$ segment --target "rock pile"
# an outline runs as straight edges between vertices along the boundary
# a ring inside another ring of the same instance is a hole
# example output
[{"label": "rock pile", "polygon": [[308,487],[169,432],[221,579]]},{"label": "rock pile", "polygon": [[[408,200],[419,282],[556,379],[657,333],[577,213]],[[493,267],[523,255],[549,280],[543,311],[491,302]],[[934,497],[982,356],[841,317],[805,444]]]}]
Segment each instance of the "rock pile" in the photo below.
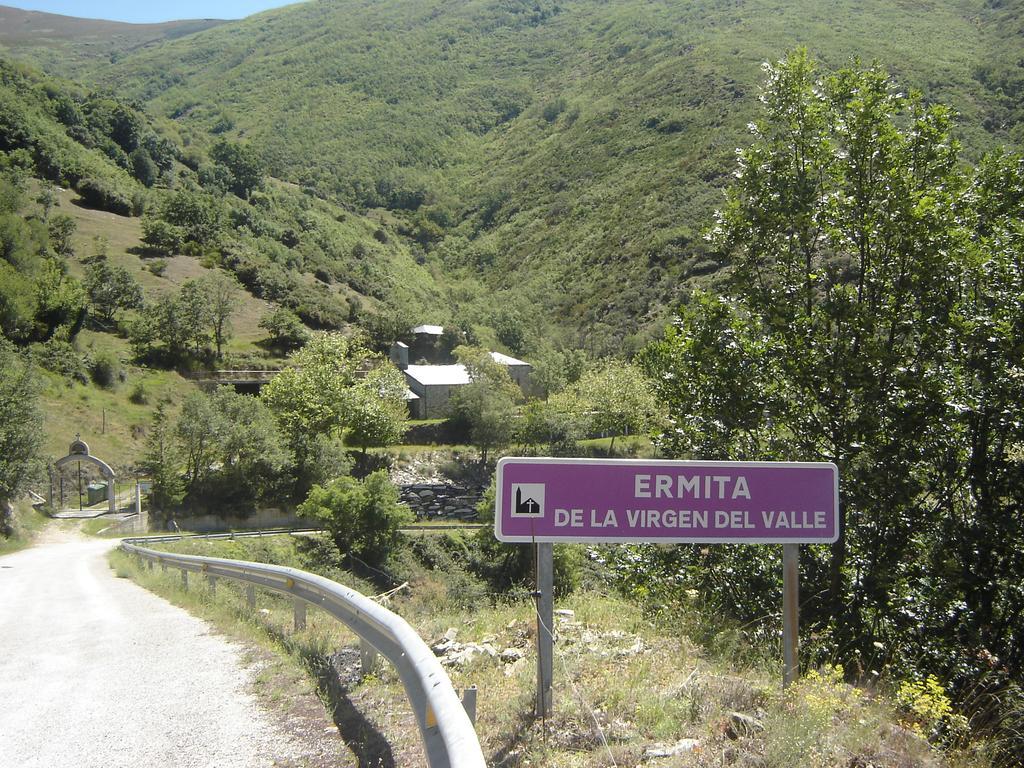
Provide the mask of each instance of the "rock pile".
[{"label": "rock pile", "polygon": [[457,633],[456,628],[450,628],[441,640],[435,643],[431,647],[444,666],[455,667],[465,666],[478,656],[485,656],[491,659],[495,659],[506,665],[506,673],[517,668],[528,652],[524,648],[510,647],[502,650],[495,646],[493,637],[486,637],[479,643],[461,643],[456,641]]},{"label": "rock pile", "polygon": [[463,520],[474,519],[477,515],[476,507],[482,496],[480,492],[467,488],[445,483],[418,483],[400,486],[400,501],[408,506],[418,519],[426,519],[447,518]]}]

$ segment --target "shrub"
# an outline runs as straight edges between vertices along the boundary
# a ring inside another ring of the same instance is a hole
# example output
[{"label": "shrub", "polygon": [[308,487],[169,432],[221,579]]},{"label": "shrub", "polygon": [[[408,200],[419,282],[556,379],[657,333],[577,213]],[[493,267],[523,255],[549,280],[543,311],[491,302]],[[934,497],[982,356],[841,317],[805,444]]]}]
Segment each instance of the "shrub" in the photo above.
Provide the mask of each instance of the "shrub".
[{"label": "shrub", "polygon": [[148,246],[156,250],[168,253],[173,253],[180,250],[184,242],[185,233],[181,227],[169,223],[160,218],[147,216],[142,220],[143,241]]},{"label": "shrub", "polygon": [[106,180],[90,177],[80,181],[76,188],[82,199],[88,206],[121,215],[133,215],[133,200]]},{"label": "shrub", "polygon": [[87,368],[82,357],[67,340],[56,335],[44,343],[33,346],[33,358],[37,364],[48,370],[78,382],[85,384],[88,380]]},{"label": "shrub", "polygon": [[922,681],[903,682],[898,686],[896,697],[904,723],[913,731],[931,740],[944,738],[948,741],[956,742],[968,733],[968,723],[965,717],[953,711],[952,703],[943,686],[935,676],[929,675]]},{"label": "shrub", "polygon": [[565,111],[567,104],[566,100],[561,97],[556,97],[545,104],[542,110],[542,116],[547,122],[551,123],[555,122],[561,113]]},{"label": "shrub", "polygon": [[307,330],[295,313],[283,307],[279,307],[271,313],[262,318],[259,323],[259,327],[268,331],[270,345],[285,351],[291,351],[303,345],[307,341],[309,335]]},{"label": "shrub", "polygon": [[349,476],[339,477],[325,486],[313,486],[305,502],[298,506],[298,512],[305,517],[324,521],[338,548],[343,554],[354,555],[372,565],[381,564],[396,541],[399,527],[413,521],[412,512],[398,502],[398,492],[384,471],[377,471],[361,481]]},{"label": "shrub", "polygon": [[[495,484],[493,480],[477,507],[479,519],[485,525],[474,534],[471,570],[488,582],[493,591],[503,592],[517,588],[529,588],[534,582],[533,547],[501,542],[495,538],[492,524],[495,510]],[[556,595],[562,596],[573,592],[580,584],[584,560],[582,547],[573,545],[556,545],[553,550],[554,587]]]},{"label": "shrub", "polygon": [[331,293],[329,289],[307,285],[297,285],[293,291],[286,298],[287,302],[299,318],[313,328],[318,329],[339,329],[344,327],[349,315],[349,308],[344,298],[336,294]]},{"label": "shrub", "polygon": [[108,352],[100,352],[94,356],[89,365],[89,374],[94,383],[103,388],[112,388],[117,380],[121,371],[120,363],[112,353]]},{"label": "shrub", "polygon": [[130,402],[139,405],[144,405],[149,403],[149,396],[142,381],[137,381],[133,387],[129,395]]}]

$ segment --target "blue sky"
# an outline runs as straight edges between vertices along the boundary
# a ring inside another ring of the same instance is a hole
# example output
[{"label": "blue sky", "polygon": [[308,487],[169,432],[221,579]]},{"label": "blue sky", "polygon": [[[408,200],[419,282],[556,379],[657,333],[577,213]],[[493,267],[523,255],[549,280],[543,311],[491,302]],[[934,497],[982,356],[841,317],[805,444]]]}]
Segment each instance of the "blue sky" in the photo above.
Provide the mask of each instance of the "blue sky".
[{"label": "blue sky", "polygon": [[200,18],[237,19],[264,10],[290,4],[297,0],[0,0],[0,4],[23,9],[87,18],[143,23]]}]

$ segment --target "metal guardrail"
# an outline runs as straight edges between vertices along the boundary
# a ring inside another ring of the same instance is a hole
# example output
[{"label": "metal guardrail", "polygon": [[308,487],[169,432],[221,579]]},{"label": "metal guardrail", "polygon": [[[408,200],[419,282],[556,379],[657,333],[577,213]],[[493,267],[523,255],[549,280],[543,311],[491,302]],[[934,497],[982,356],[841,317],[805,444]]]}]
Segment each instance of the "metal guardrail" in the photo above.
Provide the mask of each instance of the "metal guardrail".
[{"label": "metal guardrail", "polygon": [[[242,561],[161,552],[140,547],[135,542],[151,542],[156,539],[125,539],[120,546],[124,551],[161,566],[179,568],[186,583],[188,572],[201,573],[212,580],[223,577],[269,589],[296,598],[296,623],[299,624],[299,601],[303,601],[301,616],[304,625],[306,603],[319,607],[345,624],[367,644],[390,661],[397,670],[417,719],[430,768],[484,768],[485,762],[473,724],[437,657],[405,620],[358,592],[324,577],[287,567]],[[250,586],[248,597],[250,605],[255,605],[255,594]],[[363,661],[367,665],[367,655],[364,648]]]},{"label": "metal guardrail", "polygon": [[186,539],[213,539],[218,540],[296,534],[320,533],[326,530],[321,528],[308,527],[304,528],[275,528],[235,531],[221,532],[194,532],[184,531],[159,535],[135,536],[124,540],[133,544],[145,544],[164,543]]},{"label": "metal guardrail", "polygon": [[[327,529],[314,527],[298,528],[283,528],[275,528],[221,532],[194,532],[184,531],[159,535],[136,536],[125,540],[131,543],[163,543],[195,538],[206,539],[229,539],[298,534],[324,533]],[[488,526],[481,523],[442,524],[412,525],[399,527],[399,531],[403,533],[424,531],[477,530]]]}]

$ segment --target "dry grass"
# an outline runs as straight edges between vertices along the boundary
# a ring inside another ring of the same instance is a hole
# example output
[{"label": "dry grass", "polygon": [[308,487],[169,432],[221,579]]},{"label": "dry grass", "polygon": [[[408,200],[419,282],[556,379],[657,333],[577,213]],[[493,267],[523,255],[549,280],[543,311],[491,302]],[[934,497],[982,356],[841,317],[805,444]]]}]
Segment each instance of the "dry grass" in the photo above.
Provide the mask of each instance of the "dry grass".
[{"label": "dry grass", "polygon": [[[45,385],[41,397],[41,405],[44,417],[43,453],[54,458],[64,456],[77,432],[89,444],[91,453],[110,463],[116,470],[137,463],[145,448],[145,434],[152,418],[153,404],[161,400],[178,403],[196,386],[173,372],[145,370],[127,366],[127,382],[117,384],[113,389],[105,389],[89,384],[74,383],[54,374],[44,374]],[[142,382],[149,400],[148,404],[138,404],[130,402],[129,393],[138,382]],[[83,341],[87,346],[91,337],[86,335]],[[95,335],[108,339],[113,338],[100,333]]]},{"label": "dry grass", "polygon": [[[76,204],[77,194],[73,190],[59,189],[57,193],[57,203],[50,215],[61,213],[71,216],[78,226],[71,240],[75,250],[75,258],[70,260],[71,272],[80,278],[84,273],[83,260],[95,255],[99,244],[105,247],[110,263],[127,269],[141,284],[148,298],[174,290],[186,280],[199,277],[208,272],[196,258],[181,255],[165,258],[166,268],[162,275],[155,275],[149,268],[155,259],[141,257],[134,252],[142,246],[141,219],[83,207]],[[258,327],[258,323],[272,308],[269,303],[243,291],[240,295],[240,305],[231,322],[235,333],[226,351],[240,352],[253,351],[253,343],[266,338],[266,332]]]}]

